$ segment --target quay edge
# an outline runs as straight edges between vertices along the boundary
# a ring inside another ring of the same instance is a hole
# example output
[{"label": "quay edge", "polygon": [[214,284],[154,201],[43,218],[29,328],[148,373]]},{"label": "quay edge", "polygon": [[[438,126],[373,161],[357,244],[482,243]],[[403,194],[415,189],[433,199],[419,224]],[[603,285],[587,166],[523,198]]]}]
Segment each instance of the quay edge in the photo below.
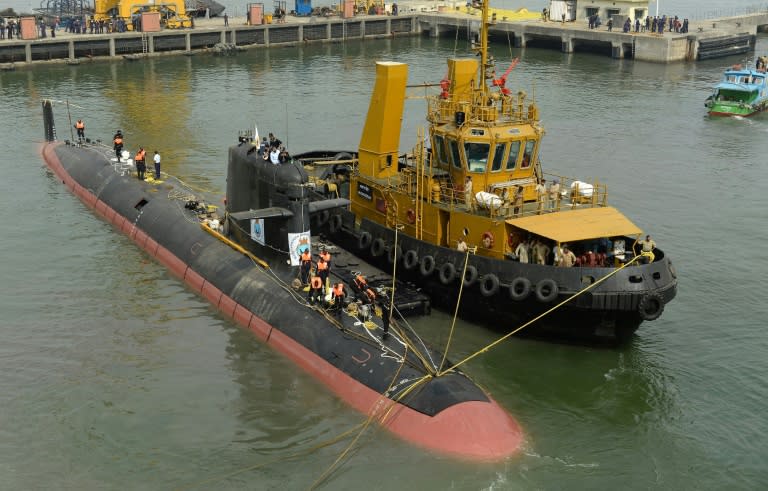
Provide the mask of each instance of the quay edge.
[{"label": "quay edge", "polygon": [[[200,20],[193,30],[167,30],[155,33],[130,32],[113,34],[82,35],[62,33],[56,38],[4,41],[0,43],[0,63],[3,68],[32,65],[43,62],[71,63],[80,59],[109,59],[211,51],[217,45],[224,45],[234,49],[263,48],[321,42],[339,42],[400,36],[428,35],[432,37],[465,35],[467,29],[476,30],[479,24],[477,16],[458,10],[443,12],[418,12],[395,16],[366,15],[345,19],[334,17],[288,17],[284,23],[251,26],[238,24],[233,18],[227,27],[220,19]],[[692,22],[688,34],[623,33],[619,29],[609,32],[604,27],[590,30],[582,22],[496,21],[490,29],[491,41],[495,36],[501,44],[511,39],[517,48],[540,47],[557,49],[566,53],[586,51],[605,54],[615,58],[625,58],[658,63],[673,63],[736,55],[754,50],[757,33],[768,29],[768,9],[762,12],[733,17]]]}]

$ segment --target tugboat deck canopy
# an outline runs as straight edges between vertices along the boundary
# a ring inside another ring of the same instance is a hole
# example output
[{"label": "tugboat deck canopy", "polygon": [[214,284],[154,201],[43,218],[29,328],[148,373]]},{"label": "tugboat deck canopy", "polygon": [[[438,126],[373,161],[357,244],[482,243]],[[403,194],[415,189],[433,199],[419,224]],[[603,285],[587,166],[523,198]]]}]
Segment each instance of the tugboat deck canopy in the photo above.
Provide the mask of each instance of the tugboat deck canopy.
[{"label": "tugboat deck canopy", "polygon": [[506,220],[507,224],[559,243],[572,242],[616,236],[636,236],[641,234],[642,230],[616,209],[612,207],[592,207],[544,214]]}]

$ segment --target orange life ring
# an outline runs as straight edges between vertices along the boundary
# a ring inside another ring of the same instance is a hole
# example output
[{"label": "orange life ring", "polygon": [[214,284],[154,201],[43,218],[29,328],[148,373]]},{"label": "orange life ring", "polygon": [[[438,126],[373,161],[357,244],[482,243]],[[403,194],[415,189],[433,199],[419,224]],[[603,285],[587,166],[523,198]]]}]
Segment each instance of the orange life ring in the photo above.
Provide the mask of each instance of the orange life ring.
[{"label": "orange life ring", "polygon": [[489,231],[487,231],[482,234],[482,243],[484,248],[489,249],[493,248],[495,240],[493,234]]},{"label": "orange life ring", "polygon": [[407,219],[409,223],[414,224],[416,220],[416,214],[414,210],[412,209],[408,209],[406,215],[407,213]]}]

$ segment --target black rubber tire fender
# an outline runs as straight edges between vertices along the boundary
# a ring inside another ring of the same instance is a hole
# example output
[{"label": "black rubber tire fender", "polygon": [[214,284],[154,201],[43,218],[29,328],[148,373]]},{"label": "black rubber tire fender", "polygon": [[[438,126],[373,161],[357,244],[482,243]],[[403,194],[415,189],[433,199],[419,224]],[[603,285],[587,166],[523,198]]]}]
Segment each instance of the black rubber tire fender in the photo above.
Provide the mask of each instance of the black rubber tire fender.
[{"label": "black rubber tire fender", "polygon": [[488,297],[495,295],[498,292],[500,285],[498,277],[494,273],[489,273],[484,275],[480,281],[480,291],[483,296]]},{"label": "black rubber tire fender", "polygon": [[374,257],[379,257],[383,255],[386,251],[386,244],[382,238],[377,238],[372,241],[370,248],[371,255]]},{"label": "black rubber tire fender", "polygon": [[548,303],[556,299],[559,293],[559,290],[557,284],[553,279],[547,278],[537,283],[535,289],[535,293],[537,300],[543,303]]},{"label": "black rubber tire fender", "polygon": [[435,262],[434,257],[430,255],[427,255],[422,257],[419,263],[419,269],[422,276],[430,276],[434,272],[435,266]]},{"label": "black rubber tire fender", "polygon": [[341,229],[342,223],[342,219],[341,215],[337,214],[335,214],[330,217],[330,225],[329,225],[331,233],[335,233],[339,231]]},{"label": "black rubber tire fender", "polygon": [[371,234],[367,231],[363,231],[358,238],[358,248],[362,250],[366,249],[371,246],[372,238]]},{"label": "black rubber tire fender", "polygon": [[413,270],[419,263],[419,259],[418,255],[416,251],[411,249],[412,250],[408,250],[404,253],[403,260],[403,265],[406,270]]},{"label": "black rubber tire fender", "polygon": [[403,253],[402,249],[400,245],[394,247],[388,247],[388,253],[387,257],[389,265],[399,261],[403,257]]},{"label": "black rubber tire fender", "polygon": [[479,276],[477,268],[473,265],[467,265],[464,277],[463,282],[464,287],[471,287],[477,280]]},{"label": "black rubber tire fender", "polygon": [[531,283],[529,279],[524,277],[515,277],[509,286],[509,295],[511,300],[518,301],[522,301],[526,299],[530,294],[532,288]]},{"label": "black rubber tire fender", "polygon": [[439,277],[440,281],[443,285],[447,285],[454,281],[456,274],[456,270],[455,266],[451,263],[448,262],[441,265],[439,269]]},{"label": "black rubber tire fender", "polygon": [[657,319],[662,313],[664,309],[664,304],[663,300],[659,294],[654,292],[646,294],[642,297],[638,306],[638,312],[641,318],[646,321],[651,321]]}]

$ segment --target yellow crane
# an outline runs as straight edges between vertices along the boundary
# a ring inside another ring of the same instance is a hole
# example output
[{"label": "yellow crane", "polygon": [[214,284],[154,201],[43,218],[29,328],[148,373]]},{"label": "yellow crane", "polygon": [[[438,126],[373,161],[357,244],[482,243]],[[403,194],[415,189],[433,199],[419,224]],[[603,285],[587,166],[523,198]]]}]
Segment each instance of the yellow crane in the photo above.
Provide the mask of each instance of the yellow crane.
[{"label": "yellow crane", "polygon": [[192,21],[186,14],[184,0],[130,0],[126,1],[114,0],[95,0],[94,18],[96,21],[103,20],[110,20],[116,18],[121,18],[126,21],[128,29],[132,29],[131,19],[136,15],[146,12],[159,12],[161,15],[161,24],[168,28],[177,28],[192,27]]}]

